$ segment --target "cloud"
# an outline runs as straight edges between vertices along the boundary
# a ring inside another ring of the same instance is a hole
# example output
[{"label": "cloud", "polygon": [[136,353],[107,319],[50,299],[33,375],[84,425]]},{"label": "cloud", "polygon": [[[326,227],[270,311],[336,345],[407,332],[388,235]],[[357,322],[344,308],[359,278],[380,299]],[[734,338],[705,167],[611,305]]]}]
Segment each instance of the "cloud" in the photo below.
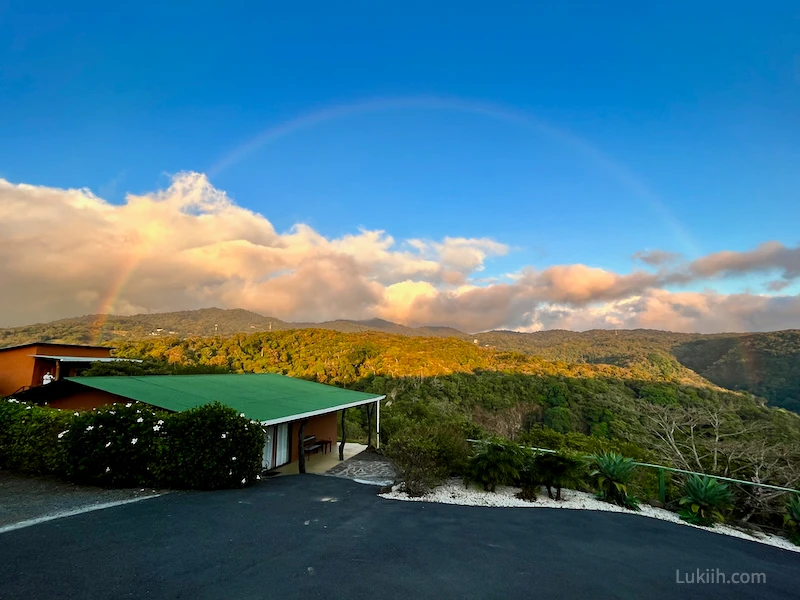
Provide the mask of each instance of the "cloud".
[{"label": "cloud", "polygon": [[640,261],[650,266],[658,267],[672,263],[678,260],[683,256],[679,253],[677,253],[660,250],[649,250],[647,251],[640,251],[635,253],[632,258]]},{"label": "cloud", "polygon": [[781,291],[790,285],[790,281],[784,280],[772,280],[774,281],[767,282],[765,286],[769,291]]},{"label": "cloud", "polygon": [[535,328],[542,329],[557,328],[583,330],[598,328],[624,328],[668,329],[673,331],[692,332],[763,331],[794,328],[800,328],[800,296],[765,296],[749,294],[720,294],[712,291],[700,292],[672,292],[657,288],[643,295],[612,302],[585,310],[560,307],[544,307],[535,312]]},{"label": "cloud", "polygon": [[584,305],[594,302],[610,300],[631,295],[660,284],[663,279],[660,275],[644,272],[638,272],[622,275],[598,268],[589,267],[581,264],[550,267],[540,272],[528,270],[519,281],[521,285],[530,287],[534,296],[544,301],[574,305]]},{"label": "cloud", "polygon": [[4,294],[0,306],[4,326],[108,310],[119,313],[147,312],[217,305],[248,308],[281,317],[303,320],[361,317],[387,305],[387,289],[402,281],[418,281],[444,288],[463,285],[472,273],[482,271],[486,259],[509,252],[506,245],[487,239],[445,238],[440,241],[415,240],[401,245],[383,231],[364,231],[330,240],[303,224],[279,234],[265,217],[234,204],[224,192],[213,187],[204,175],[192,172],[176,175],[167,189],[144,195],[129,195],[122,206],[112,205],[87,190],[68,190],[0,182],[0,275],[13,294]]},{"label": "cloud", "polygon": [[783,278],[790,280],[800,276],[800,245],[794,248],[789,248],[776,241],[770,241],[761,244],[753,250],[742,252],[724,251],[711,254],[693,261],[690,266],[690,270],[694,275],[703,277],[740,275],[747,273],[761,273],[773,271],[780,271]]},{"label": "cloud", "polygon": [[554,265],[538,269],[527,267],[495,277],[484,273],[488,262],[511,251],[506,244],[487,238],[444,237],[438,240],[397,240],[383,230],[363,230],[329,239],[303,223],[278,233],[266,217],[238,205],[200,173],[180,173],[166,189],[143,195],[128,195],[122,205],[111,204],[86,189],[62,189],[0,182],[0,273],[6,293],[0,295],[0,325],[11,326],[98,312],[125,314],[209,307],[240,307],[287,320],[314,321],[342,318],[364,319],[377,316],[411,325],[449,325],[468,331],[502,328],[529,330],[548,328],[647,327],[689,331],[749,330],[800,327],[800,307],[798,297],[677,291],[671,288],[709,278],[754,272],[778,271],[782,278],[765,284],[770,291],[779,292],[799,273],[798,250],[771,241],[747,252],[718,252],[688,263],[678,262],[679,255],[659,250],[638,253],[634,256],[652,269],[622,273],[583,264]]}]

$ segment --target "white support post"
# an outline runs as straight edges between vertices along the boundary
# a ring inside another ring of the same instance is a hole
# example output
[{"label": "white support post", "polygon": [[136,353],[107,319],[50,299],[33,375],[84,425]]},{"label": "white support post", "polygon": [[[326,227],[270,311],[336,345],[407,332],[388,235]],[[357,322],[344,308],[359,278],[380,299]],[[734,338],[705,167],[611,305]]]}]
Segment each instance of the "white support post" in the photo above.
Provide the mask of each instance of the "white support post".
[{"label": "white support post", "polygon": [[376,403],[377,406],[376,411],[376,435],[377,433],[376,447],[380,449],[380,399],[378,399]]}]

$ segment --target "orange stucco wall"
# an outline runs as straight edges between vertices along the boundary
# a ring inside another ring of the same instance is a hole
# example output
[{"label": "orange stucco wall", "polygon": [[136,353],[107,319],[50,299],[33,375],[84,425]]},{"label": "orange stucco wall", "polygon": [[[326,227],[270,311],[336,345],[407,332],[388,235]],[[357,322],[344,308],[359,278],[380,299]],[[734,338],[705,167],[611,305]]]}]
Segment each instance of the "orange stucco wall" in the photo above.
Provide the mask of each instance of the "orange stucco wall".
[{"label": "orange stucco wall", "polygon": [[0,396],[6,396],[13,393],[23,386],[32,386],[34,371],[35,359],[28,355],[35,353],[35,347],[23,347],[25,348],[11,349],[0,353]]},{"label": "orange stucco wall", "polygon": [[[35,359],[30,355],[39,354],[58,356],[78,356],[90,358],[101,358],[110,357],[111,348],[84,347],[79,346],[39,344],[0,351],[0,397],[8,395],[13,393],[23,386],[32,386],[41,384],[43,376],[49,371],[55,375],[55,361]],[[62,373],[63,377],[70,373]]]},{"label": "orange stucco wall", "polygon": [[[308,419],[304,434],[306,436],[315,435],[319,440],[326,439],[332,441],[332,449],[335,449],[338,434],[337,429],[337,418],[340,413],[330,413]],[[291,424],[291,462],[295,462],[299,459],[298,446],[298,438],[300,426],[300,422],[295,422]]]}]

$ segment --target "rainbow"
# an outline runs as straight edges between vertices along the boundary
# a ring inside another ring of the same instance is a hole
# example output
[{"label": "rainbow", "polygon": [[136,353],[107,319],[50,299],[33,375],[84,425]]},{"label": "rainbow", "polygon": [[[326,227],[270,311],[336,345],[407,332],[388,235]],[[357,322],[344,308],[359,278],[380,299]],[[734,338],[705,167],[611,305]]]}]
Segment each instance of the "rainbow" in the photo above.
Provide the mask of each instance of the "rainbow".
[{"label": "rainbow", "polygon": [[647,205],[666,224],[688,253],[698,255],[699,251],[685,228],[653,191],[628,169],[602,152],[588,141],[568,131],[553,125],[527,112],[497,104],[463,99],[434,96],[408,96],[400,97],[366,99],[332,106],[304,114],[266,129],[234,149],[216,162],[207,171],[208,177],[213,177],[265,146],[294,133],[331,121],[363,113],[418,108],[466,113],[506,122],[546,137],[588,159]]},{"label": "rainbow", "polygon": [[93,324],[90,335],[93,344],[98,346],[101,342],[104,328],[108,319],[113,313],[115,305],[126,283],[130,278],[139,263],[139,259],[135,255],[130,255],[120,267],[121,267],[117,275],[111,282],[106,293],[98,304],[97,312],[97,318]]},{"label": "rainbow", "polygon": [[[420,108],[431,110],[445,110],[471,114],[510,123],[530,131],[535,134],[545,136],[587,158],[631,192],[652,210],[692,255],[699,254],[686,229],[659,198],[637,177],[628,169],[605,154],[586,140],[570,132],[552,125],[527,112],[495,104],[463,99],[432,96],[399,97],[366,99],[328,107],[307,113],[265,129],[224,156],[207,169],[208,176],[213,177],[246,158],[261,148],[293,133],[346,117],[371,112]],[[139,259],[132,255],[121,267],[118,275],[110,284],[107,291],[98,304],[98,318],[94,325],[92,335],[96,344],[100,341],[104,327],[118,300],[125,285],[138,265]]]}]

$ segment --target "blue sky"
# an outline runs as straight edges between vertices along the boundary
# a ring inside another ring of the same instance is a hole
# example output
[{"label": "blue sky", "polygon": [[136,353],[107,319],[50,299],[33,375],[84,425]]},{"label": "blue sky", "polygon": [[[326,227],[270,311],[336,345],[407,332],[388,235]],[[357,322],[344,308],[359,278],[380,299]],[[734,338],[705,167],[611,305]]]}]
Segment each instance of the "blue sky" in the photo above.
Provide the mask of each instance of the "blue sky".
[{"label": "blue sky", "polygon": [[[239,205],[264,215],[281,232],[302,221],[330,239],[365,229],[382,229],[396,239],[489,238],[510,246],[510,253],[486,261],[484,275],[578,263],[624,273],[635,267],[629,256],[645,248],[681,252],[690,260],[721,250],[746,251],[767,240],[796,245],[800,208],[800,8],[793,2],[633,3],[560,3],[548,7],[509,3],[303,3],[178,2],[137,4],[0,2],[0,177],[13,183],[85,189],[121,205],[127,193],[142,194],[168,186],[171,176],[184,170],[205,173]],[[271,130],[284,131],[229,163],[224,160],[258,135]],[[714,283],[715,290],[728,293],[761,284],[745,276]],[[681,289],[704,289],[705,281]]]}]

